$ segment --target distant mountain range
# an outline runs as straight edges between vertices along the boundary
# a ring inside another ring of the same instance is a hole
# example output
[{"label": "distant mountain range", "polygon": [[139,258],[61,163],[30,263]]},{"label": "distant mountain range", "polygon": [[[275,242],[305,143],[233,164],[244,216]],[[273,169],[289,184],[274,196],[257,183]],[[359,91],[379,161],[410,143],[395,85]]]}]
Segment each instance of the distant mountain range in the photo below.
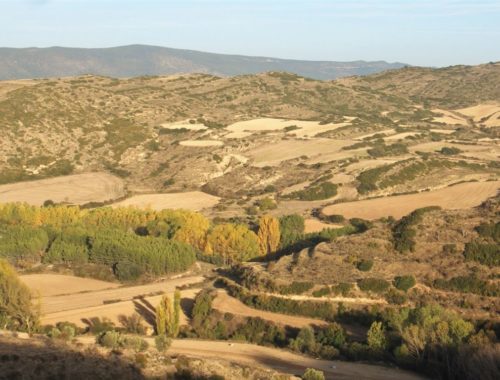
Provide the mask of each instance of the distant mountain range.
[{"label": "distant mountain range", "polygon": [[271,71],[285,71],[312,78],[326,80],[355,75],[365,75],[406,66],[402,63],[390,63],[383,61],[356,61],[348,62],[295,60],[209,53],[196,51],[144,45],[131,45],[118,47],[89,49],[83,48],[50,47],[46,48],[0,48],[0,80],[15,79],[72,76],[91,74],[115,77],[132,77],[146,75],[164,75],[180,73],[207,73],[222,76],[230,76]]}]

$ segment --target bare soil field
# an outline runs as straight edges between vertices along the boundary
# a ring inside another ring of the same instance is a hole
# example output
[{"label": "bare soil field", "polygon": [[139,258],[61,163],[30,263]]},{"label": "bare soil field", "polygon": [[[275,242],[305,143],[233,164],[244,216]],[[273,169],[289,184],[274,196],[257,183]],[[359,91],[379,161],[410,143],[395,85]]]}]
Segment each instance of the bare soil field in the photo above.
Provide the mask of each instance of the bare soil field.
[{"label": "bare soil field", "polygon": [[19,276],[20,279],[31,289],[43,297],[94,291],[117,288],[121,286],[121,284],[97,280],[95,279],[78,277],[69,275],[55,274],[29,274]]},{"label": "bare soil field", "polygon": [[212,207],[219,202],[220,198],[200,191],[191,191],[193,192],[177,193],[155,194],[150,194],[136,195],[114,204],[113,207],[125,207],[130,206],[142,208],[150,208],[155,210],[170,209],[186,209],[196,211]]},{"label": "bare soil field", "polygon": [[[84,320],[94,317],[107,318],[116,321],[117,317],[122,314],[128,315],[138,310],[144,312],[155,307],[161,297],[158,293],[173,294],[176,287],[197,283],[203,281],[204,277],[196,276],[182,277],[144,285],[129,286],[101,289],[90,280],[76,277],[68,280],[68,276],[52,275],[56,277],[47,282],[48,286],[40,282],[36,283],[33,289],[38,291],[42,294],[41,301],[43,317],[42,322],[48,324],[52,324],[62,321],[69,321],[84,327]],[[83,284],[92,283],[95,287],[82,292],[77,285],[72,288],[80,291],[58,295],[42,295],[53,293],[58,280],[60,288],[64,289],[67,282],[76,284],[79,280]],[[182,298],[191,297],[199,290],[192,289],[181,292]]]},{"label": "bare soil field", "polygon": [[453,112],[441,109],[433,109],[432,112],[441,114],[444,116],[436,117],[432,118],[435,122],[442,123],[450,125],[460,125],[467,126],[468,124],[464,117],[462,117]]},{"label": "bare soil field", "polygon": [[442,142],[431,142],[420,144],[415,145],[410,147],[410,151],[415,152],[419,151],[422,152],[434,152],[438,151],[444,147],[454,147],[459,149],[464,153],[460,153],[460,155],[471,157],[484,160],[493,160],[497,159],[500,155],[500,146],[493,144],[479,144],[471,145],[467,144],[449,143],[441,141]]},{"label": "bare soil field", "polygon": [[350,125],[350,122],[321,124],[319,121],[314,121],[294,120],[270,118],[259,118],[259,119],[237,122],[225,128],[231,133],[225,136],[227,138],[243,138],[249,136],[254,132],[267,131],[274,131],[283,130],[288,127],[294,126],[298,128],[286,132],[289,134],[294,135],[297,137],[313,137],[318,134],[324,132],[348,125]]},{"label": "bare soil field", "polygon": [[322,326],[327,324],[324,320],[303,317],[263,311],[249,307],[237,299],[230,296],[223,290],[219,290],[215,299],[214,299],[212,304],[213,308],[222,312],[228,312],[236,315],[252,317],[257,317],[277,323],[294,327],[301,328],[305,326],[313,325]]},{"label": "bare soil field", "polygon": [[496,104],[480,104],[480,105],[464,108],[456,111],[460,113],[472,118],[474,122],[484,126],[489,127],[500,126],[500,105]]},{"label": "bare soil field", "polygon": [[183,146],[192,147],[208,147],[221,146],[225,144],[221,141],[217,140],[184,140],[186,141],[181,141],[179,144]]},{"label": "bare soil field", "polygon": [[391,141],[402,140],[410,136],[414,136],[418,134],[418,132],[402,132],[404,133],[400,133],[389,136],[384,138],[385,141]]},{"label": "bare soil field", "polygon": [[370,220],[388,216],[399,218],[418,208],[429,206],[440,206],[445,209],[458,209],[474,207],[482,203],[484,200],[497,194],[500,188],[500,181],[492,181],[488,182],[474,182],[464,183],[428,192],[396,196],[391,196],[361,201],[341,203],[325,207],[322,211],[327,215],[340,214],[348,218],[358,217]]},{"label": "bare soil field", "polygon": [[43,205],[44,201],[51,200],[58,203],[63,202],[74,204],[84,204],[90,202],[100,202],[112,200],[125,196],[125,189],[123,181],[117,177],[107,173],[98,172],[56,177],[54,178],[0,185],[0,202],[25,202],[34,205]]}]

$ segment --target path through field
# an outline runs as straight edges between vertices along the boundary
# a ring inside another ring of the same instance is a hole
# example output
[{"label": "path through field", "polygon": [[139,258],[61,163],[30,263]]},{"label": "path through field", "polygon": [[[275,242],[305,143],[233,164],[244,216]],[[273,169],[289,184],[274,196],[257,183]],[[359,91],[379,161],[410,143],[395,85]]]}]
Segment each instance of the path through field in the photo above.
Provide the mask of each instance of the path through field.
[{"label": "path through field", "polygon": [[500,181],[490,181],[486,182],[472,182],[464,183],[432,191],[406,195],[394,196],[351,202],[341,203],[325,207],[322,212],[326,215],[340,214],[347,218],[352,218],[356,217],[371,220],[389,216],[400,218],[405,215],[418,208],[429,206],[440,206],[444,209],[458,209],[474,207],[479,205],[488,198],[496,195],[500,188]]}]

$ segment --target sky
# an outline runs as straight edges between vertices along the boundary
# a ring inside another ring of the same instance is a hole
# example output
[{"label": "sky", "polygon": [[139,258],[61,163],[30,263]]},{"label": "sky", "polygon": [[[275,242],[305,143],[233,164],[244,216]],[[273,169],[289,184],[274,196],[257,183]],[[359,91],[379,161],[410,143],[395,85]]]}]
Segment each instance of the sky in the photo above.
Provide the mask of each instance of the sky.
[{"label": "sky", "polygon": [[500,0],[463,1],[459,0],[420,0],[416,1],[394,0],[301,0],[176,0],[0,0],[0,47],[39,47],[58,46],[94,48],[136,44],[145,44],[228,54],[236,54],[296,59],[346,61],[359,60],[381,60],[426,66],[445,66],[457,64],[477,64],[500,60]]}]

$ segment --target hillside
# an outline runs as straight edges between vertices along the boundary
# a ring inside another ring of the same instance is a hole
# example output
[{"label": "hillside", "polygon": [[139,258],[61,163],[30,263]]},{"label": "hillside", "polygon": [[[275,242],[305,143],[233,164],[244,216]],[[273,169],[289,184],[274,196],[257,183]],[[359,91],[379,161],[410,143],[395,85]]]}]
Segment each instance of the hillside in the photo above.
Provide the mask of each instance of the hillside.
[{"label": "hillside", "polygon": [[[500,116],[500,64],[472,67],[456,67],[435,70],[414,68],[397,70],[390,73],[332,81],[313,80],[287,73],[273,72],[227,78],[203,74],[118,79],[95,76],[42,80],[0,81],[0,129],[3,135],[0,145],[0,186],[0,201],[21,200],[39,204],[48,199],[71,203],[107,202],[136,194],[183,193],[182,205],[198,197],[197,210],[208,207],[216,214],[225,217],[241,216],[266,194],[279,202],[276,213],[307,212],[330,204],[373,197],[442,189],[462,181],[485,181],[498,179]],[[175,202],[156,196],[128,199],[126,204],[159,206]],[[107,172],[115,177],[98,174],[90,182],[79,176],[55,178],[50,182],[31,182],[60,176]],[[491,196],[490,190],[480,188],[478,203]],[[326,186],[331,188],[323,195],[306,195]],[[196,195],[199,190],[207,191],[211,196]],[[450,78],[457,78],[462,86],[458,88]],[[458,103],[446,93],[461,98]],[[420,87],[411,85],[418,77]]]},{"label": "hillside", "polygon": [[144,45],[130,45],[110,48],[92,49],[56,47],[44,48],[0,48],[0,80],[9,79],[40,78],[83,75],[90,74],[117,77],[130,77],[148,75],[165,75],[183,73],[205,73],[224,76],[251,74],[269,71],[286,71],[317,79],[334,79],[340,77],[354,75],[364,75],[391,69],[401,68],[405,64],[380,61],[369,62],[363,61],[343,62],[294,60],[209,53],[196,51]]}]

